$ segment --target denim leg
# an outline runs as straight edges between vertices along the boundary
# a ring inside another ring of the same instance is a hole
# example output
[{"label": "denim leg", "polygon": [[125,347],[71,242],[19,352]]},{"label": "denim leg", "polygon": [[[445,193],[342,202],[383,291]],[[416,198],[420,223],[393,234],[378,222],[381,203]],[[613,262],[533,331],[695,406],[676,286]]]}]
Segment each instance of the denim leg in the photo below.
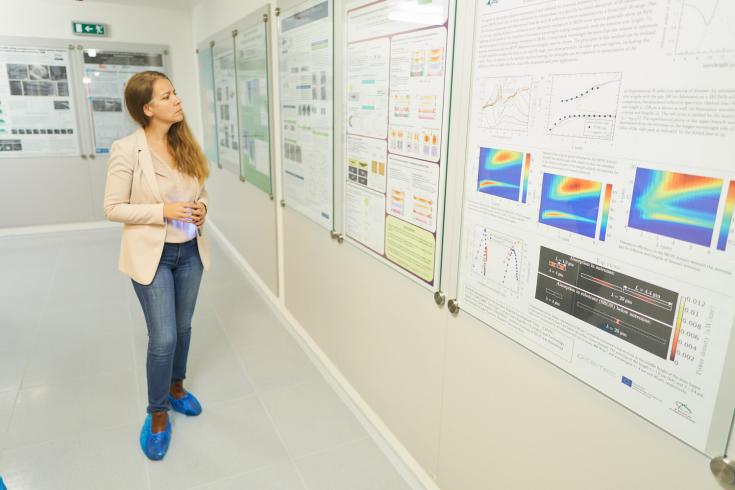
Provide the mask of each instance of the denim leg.
[{"label": "denim leg", "polygon": [[203,271],[203,267],[195,240],[189,243],[183,248],[178,265],[173,271],[173,278],[175,286],[175,301],[177,342],[174,357],[171,381],[181,380],[185,379],[189,347],[191,336],[191,321],[195,308]]},{"label": "denim leg", "polygon": [[168,398],[174,355],[177,343],[174,281],[171,269],[163,258],[151,285],[143,285],[133,281],[133,285],[142,307],[148,329],[147,376],[149,405],[147,409],[148,413],[169,410],[170,406]]}]

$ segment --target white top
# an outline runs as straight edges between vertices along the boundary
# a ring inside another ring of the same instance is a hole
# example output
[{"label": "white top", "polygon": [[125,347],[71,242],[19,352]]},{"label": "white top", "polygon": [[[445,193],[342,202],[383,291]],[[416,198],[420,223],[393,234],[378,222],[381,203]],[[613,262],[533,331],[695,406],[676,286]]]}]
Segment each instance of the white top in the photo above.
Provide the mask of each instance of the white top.
[{"label": "white top", "polygon": [[[185,201],[194,201],[199,186],[196,179],[170,167],[164,160],[151,151],[152,159],[158,185],[164,203],[169,203]],[[178,220],[166,219],[166,233],[165,242],[170,243],[183,243],[196,238],[196,226],[192,223]]]}]

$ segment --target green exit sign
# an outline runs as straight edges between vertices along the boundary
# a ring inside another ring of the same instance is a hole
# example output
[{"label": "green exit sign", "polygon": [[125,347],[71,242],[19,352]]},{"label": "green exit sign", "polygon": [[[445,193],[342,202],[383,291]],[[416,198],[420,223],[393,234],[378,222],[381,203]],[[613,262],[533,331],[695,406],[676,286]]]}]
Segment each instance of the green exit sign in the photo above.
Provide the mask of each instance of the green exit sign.
[{"label": "green exit sign", "polygon": [[105,24],[98,23],[82,22],[72,21],[72,27],[73,33],[77,35],[92,36],[106,36],[107,30]]}]

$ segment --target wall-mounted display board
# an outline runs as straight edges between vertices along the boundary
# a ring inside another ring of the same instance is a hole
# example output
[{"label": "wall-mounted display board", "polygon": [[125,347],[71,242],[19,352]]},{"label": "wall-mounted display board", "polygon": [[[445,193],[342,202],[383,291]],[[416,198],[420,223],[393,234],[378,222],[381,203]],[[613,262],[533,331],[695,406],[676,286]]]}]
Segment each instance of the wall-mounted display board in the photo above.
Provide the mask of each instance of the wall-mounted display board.
[{"label": "wall-mounted display board", "polygon": [[77,108],[74,103],[74,86],[70,51],[66,48],[54,48],[0,45],[0,157],[39,156],[72,156],[80,154],[79,135],[77,120]]},{"label": "wall-mounted display board", "polygon": [[215,98],[215,111],[217,132],[219,165],[240,177],[240,161],[237,92],[234,43],[232,34],[228,31],[215,39],[213,47],[213,55]]},{"label": "wall-mounted display board", "polygon": [[373,254],[383,258],[422,284],[435,288],[440,266],[446,163],[447,134],[452,58],[452,45],[448,35],[454,29],[449,15],[454,9],[451,0],[419,0],[411,2],[392,0],[366,0],[351,7],[346,14],[346,90],[344,215],[346,236]]},{"label": "wall-mounted display board", "polygon": [[268,24],[263,19],[263,14],[256,13],[247,27],[239,28],[235,37],[235,55],[240,139],[239,143],[241,154],[241,174],[244,179],[269,194],[271,193],[271,166],[268,60]]},{"label": "wall-mounted display board", "polygon": [[200,93],[200,99],[203,127],[203,149],[210,162],[217,165],[218,161],[217,129],[215,115],[215,94],[213,66],[213,53],[211,43],[207,43],[200,46],[197,50],[197,56],[199,73]]},{"label": "wall-mounted display board", "polygon": [[124,86],[132,75],[141,71],[152,70],[166,73],[164,49],[151,51],[133,50],[121,50],[108,47],[86,45],[83,51],[84,61],[84,84],[90,111],[94,145],[96,154],[108,154],[112,143],[116,140],[126,136],[138,127],[127,113],[124,100]]},{"label": "wall-mounted display board", "polygon": [[731,373],[726,367],[735,310],[735,151],[735,32],[732,28],[733,8],[726,2],[689,3],[680,1],[612,2],[600,0],[543,2],[478,0],[476,17],[470,117],[468,132],[458,297],[461,308],[702,452],[722,454],[730,427],[734,405]]},{"label": "wall-mounted display board", "polygon": [[281,133],[283,175],[282,176],[284,201],[291,207],[328,229],[333,227],[333,31],[332,4],[330,0],[310,0],[293,8],[282,11],[279,18]]}]

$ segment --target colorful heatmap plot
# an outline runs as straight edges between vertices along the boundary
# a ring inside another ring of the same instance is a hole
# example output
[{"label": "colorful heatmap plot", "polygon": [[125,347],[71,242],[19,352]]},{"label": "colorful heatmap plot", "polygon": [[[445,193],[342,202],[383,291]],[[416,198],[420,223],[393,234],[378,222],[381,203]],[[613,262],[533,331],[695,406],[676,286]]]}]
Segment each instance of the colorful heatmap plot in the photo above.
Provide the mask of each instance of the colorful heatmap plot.
[{"label": "colorful heatmap plot", "polygon": [[612,194],[612,184],[607,184],[603,201],[603,206],[601,218],[599,239],[601,241],[605,241],[610,209]]},{"label": "colorful heatmap plot", "polygon": [[735,208],[735,181],[730,181],[729,187],[725,204],[724,212],[718,240],[717,249],[722,251],[726,251],[727,242]]},{"label": "colorful heatmap plot", "polygon": [[598,182],[546,173],[543,177],[541,204],[539,215],[539,222],[551,226],[569,231],[592,238],[594,238],[595,234],[600,203],[602,184]]},{"label": "colorful heatmap plot", "polygon": [[642,168],[637,168],[628,225],[633,228],[708,247],[711,243],[719,201],[723,183],[722,179]]},{"label": "colorful heatmap plot", "polygon": [[484,193],[518,202],[524,161],[524,153],[510,150],[487,148],[481,147],[480,152],[478,174],[478,191]]},{"label": "colorful heatmap plot", "polygon": [[530,170],[531,159],[531,155],[529,152],[525,157],[523,172],[522,187],[522,195],[521,202],[526,204],[527,198],[528,187]]}]

